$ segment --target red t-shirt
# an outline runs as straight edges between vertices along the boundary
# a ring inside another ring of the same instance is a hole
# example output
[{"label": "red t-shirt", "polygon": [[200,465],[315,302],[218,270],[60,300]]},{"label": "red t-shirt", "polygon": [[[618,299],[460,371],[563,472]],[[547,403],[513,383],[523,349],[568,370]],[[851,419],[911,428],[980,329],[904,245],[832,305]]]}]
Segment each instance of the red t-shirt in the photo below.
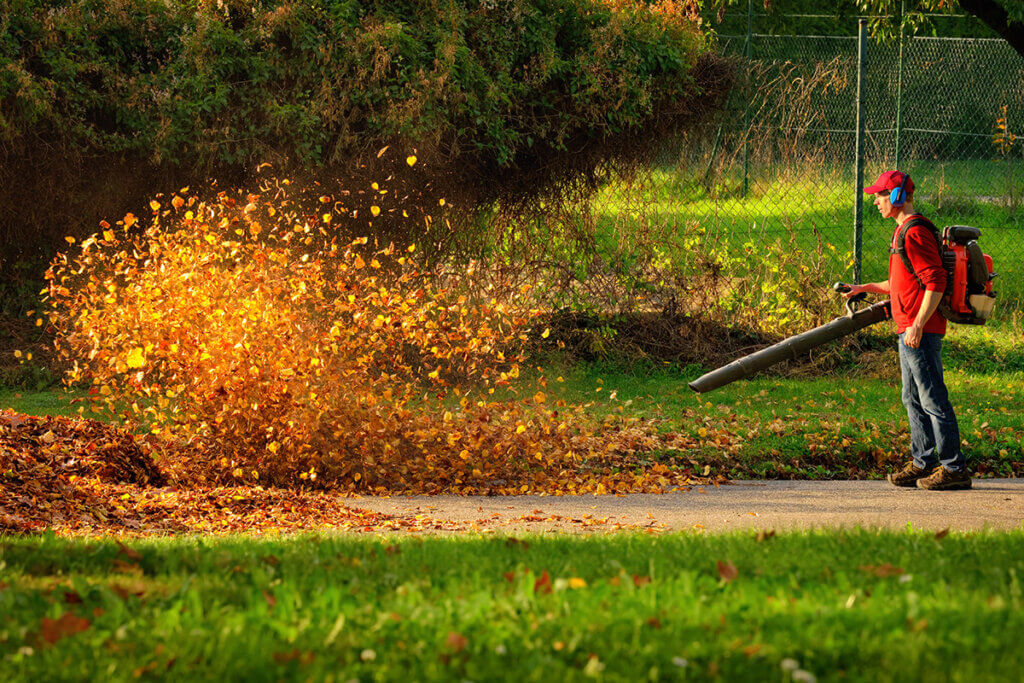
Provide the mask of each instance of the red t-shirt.
[{"label": "red t-shirt", "polygon": [[[889,283],[893,318],[896,323],[898,333],[905,331],[913,322],[919,310],[925,290],[944,292],[946,284],[946,273],[942,263],[938,244],[934,236],[926,226],[916,225],[907,230],[905,237],[905,251],[918,276],[925,285],[925,289],[921,288],[914,276],[907,270],[898,254],[891,252],[889,264]],[[924,332],[944,334],[946,330],[946,319],[936,310],[923,327]],[[897,237],[903,223],[893,233],[891,247],[895,250]]]}]

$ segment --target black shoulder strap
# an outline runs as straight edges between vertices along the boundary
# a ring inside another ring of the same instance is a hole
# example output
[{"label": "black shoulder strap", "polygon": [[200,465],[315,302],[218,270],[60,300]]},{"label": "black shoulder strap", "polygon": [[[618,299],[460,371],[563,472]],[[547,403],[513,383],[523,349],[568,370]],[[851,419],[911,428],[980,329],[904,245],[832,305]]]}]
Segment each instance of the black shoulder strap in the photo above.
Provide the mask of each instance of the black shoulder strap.
[{"label": "black shoulder strap", "polygon": [[922,216],[918,216],[906,222],[900,229],[896,238],[896,247],[890,251],[898,255],[907,271],[912,275],[922,289],[926,287],[916,272],[906,252],[905,244],[906,234],[910,228],[917,226],[922,226],[926,227],[935,239],[938,246],[940,257],[942,252],[942,242],[935,225],[930,221]]}]

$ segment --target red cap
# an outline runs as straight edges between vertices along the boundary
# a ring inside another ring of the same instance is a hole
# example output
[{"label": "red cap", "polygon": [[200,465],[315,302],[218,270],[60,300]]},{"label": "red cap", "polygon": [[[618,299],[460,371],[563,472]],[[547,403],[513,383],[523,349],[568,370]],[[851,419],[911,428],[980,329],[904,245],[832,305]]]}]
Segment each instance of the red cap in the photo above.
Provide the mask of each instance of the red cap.
[{"label": "red cap", "polygon": [[905,192],[908,196],[913,194],[914,184],[907,173],[897,170],[882,172],[874,184],[863,189],[864,193],[873,194],[884,191],[890,191],[899,187],[904,181],[906,177],[906,183],[904,187]]}]

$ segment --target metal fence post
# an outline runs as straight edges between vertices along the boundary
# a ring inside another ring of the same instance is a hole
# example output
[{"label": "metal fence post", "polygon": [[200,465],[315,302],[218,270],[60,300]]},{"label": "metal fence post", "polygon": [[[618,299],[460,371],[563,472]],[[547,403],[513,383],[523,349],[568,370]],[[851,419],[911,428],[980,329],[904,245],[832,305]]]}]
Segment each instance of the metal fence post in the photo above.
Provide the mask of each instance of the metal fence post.
[{"label": "metal fence post", "polygon": [[864,145],[865,125],[864,102],[864,88],[866,76],[867,44],[867,20],[862,17],[859,21],[858,48],[858,70],[856,100],[856,119],[855,152],[856,167],[854,219],[854,283],[860,283],[862,272],[863,196],[862,189],[864,185]]},{"label": "metal fence post", "polygon": [[[743,184],[742,197],[746,198],[748,192],[749,182],[749,156],[748,143],[750,131],[750,97],[748,92],[746,99],[744,118],[744,137],[743,160]],[[744,58],[750,61],[752,54],[753,0],[748,0],[747,27],[746,38],[744,46]]]},{"label": "metal fence post", "polygon": [[895,163],[894,168],[899,169],[901,161],[902,106],[903,62],[904,40],[904,25],[905,0],[901,3],[899,37],[898,60],[897,87],[895,134]]}]

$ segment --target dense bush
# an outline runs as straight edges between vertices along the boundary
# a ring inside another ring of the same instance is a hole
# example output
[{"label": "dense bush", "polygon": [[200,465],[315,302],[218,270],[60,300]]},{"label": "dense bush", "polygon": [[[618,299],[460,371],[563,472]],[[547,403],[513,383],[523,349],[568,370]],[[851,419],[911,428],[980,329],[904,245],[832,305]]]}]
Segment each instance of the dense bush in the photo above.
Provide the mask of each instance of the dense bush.
[{"label": "dense bush", "polygon": [[611,156],[631,154],[712,107],[726,84],[719,61],[710,56],[686,2],[629,3],[600,0],[314,1],[9,0],[0,11],[0,252],[11,258],[44,233],[54,237],[53,213],[65,213],[74,233],[87,234],[104,215],[94,214],[98,205],[114,216],[169,186],[178,186],[214,175],[225,183],[264,160],[338,175],[372,162],[381,146],[401,143],[418,148],[423,173],[449,178],[449,186],[495,193],[511,182],[515,193],[585,171]]}]

